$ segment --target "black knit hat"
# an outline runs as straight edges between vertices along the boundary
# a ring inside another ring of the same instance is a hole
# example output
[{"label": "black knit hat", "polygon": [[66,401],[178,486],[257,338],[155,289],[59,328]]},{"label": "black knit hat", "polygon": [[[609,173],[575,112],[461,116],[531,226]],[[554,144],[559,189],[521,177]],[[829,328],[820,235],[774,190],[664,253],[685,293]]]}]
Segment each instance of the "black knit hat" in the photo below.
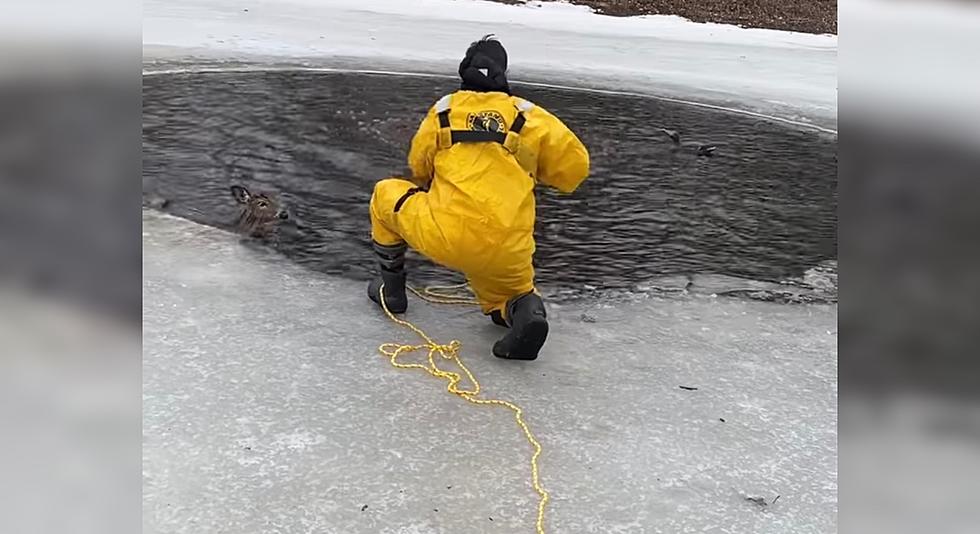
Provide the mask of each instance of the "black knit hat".
[{"label": "black knit hat", "polygon": [[506,73],[508,60],[506,51],[500,42],[494,39],[492,35],[486,35],[481,40],[472,42],[459,66],[458,72],[461,78],[461,89],[474,91],[489,92],[493,91],[511,93],[506,77]]}]

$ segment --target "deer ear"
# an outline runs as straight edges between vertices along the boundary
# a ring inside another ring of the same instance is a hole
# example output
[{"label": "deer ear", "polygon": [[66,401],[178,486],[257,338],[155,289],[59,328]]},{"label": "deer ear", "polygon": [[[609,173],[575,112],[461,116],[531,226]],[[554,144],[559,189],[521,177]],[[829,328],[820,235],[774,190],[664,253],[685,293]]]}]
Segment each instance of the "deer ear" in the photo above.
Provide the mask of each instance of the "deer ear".
[{"label": "deer ear", "polygon": [[230,189],[232,194],[236,201],[243,204],[248,202],[251,197],[250,192],[244,187],[236,185],[232,185]]}]

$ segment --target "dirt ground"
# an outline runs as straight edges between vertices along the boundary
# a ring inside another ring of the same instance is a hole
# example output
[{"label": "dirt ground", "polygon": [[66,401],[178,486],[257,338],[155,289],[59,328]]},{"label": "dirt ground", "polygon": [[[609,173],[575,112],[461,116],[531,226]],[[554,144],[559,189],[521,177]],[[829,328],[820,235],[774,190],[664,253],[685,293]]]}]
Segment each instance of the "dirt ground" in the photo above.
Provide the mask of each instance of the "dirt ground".
[{"label": "dirt ground", "polygon": [[[696,22],[708,22],[733,24],[745,27],[776,29],[818,34],[826,33],[837,34],[837,0],[623,0],[568,0],[572,4],[587,5],[599,13],[612,16],[627,16],[660,14],[667,15],[678,15]],[[509,4],[523,3],[523,0],[492,0]]]}]

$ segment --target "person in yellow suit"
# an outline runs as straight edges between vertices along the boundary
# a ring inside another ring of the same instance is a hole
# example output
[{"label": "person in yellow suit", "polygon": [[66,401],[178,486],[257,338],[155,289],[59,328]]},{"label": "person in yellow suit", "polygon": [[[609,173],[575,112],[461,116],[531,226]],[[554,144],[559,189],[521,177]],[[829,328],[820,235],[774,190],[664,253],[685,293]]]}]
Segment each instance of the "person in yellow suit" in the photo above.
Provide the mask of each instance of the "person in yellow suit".
[{"label": "person in yellow suit", "polygon": [[376,183],[370,205],[373,243],[381,268],[380,276],[368,285],[369,297],[378,304],[383,283],[385,303],[394,314],[407,311],[404,260],[408,245],[438,264],[463,273],[483,310],[495,323],[511,330],[493,346],[493,354],[504,359],[535,360],[549,333],[544,303],[535,290],[533,268],[535,212],[534,186],[539,183],[570,194],[589,176],[589,151],[570,129],[544,108],[512,95],[506,78],[507,54],[500,42],[488,36],[471,44],[459,66],[460,90],[442,98],[429,110],[413,139],[408,159],[413,176],[410,180],[394,177]]}]

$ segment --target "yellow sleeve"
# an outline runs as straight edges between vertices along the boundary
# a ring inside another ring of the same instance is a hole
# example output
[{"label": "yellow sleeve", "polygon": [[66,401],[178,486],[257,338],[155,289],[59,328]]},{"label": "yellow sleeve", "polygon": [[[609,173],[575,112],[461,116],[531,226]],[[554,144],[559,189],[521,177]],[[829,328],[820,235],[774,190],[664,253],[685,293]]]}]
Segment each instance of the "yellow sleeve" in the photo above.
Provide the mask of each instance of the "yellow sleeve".
[{"label": "yellow sleeve", "polygon": [[588,150],[578,138],[562,121],[540,106],[535,106],[528,114],[528,126],[534,125],[532,135],[538,138],[537,170],[534,176],[538,181],[563,193],[573,193],[588,176],[590,165]]},{"label": "yellow sleeve", "polygon": [[420,186],[424,187],[432,180],[434,173],[434,159],[437,147],[438,121],[434,105],[421,123],[411,143],[408,159],[408,163],[412,173],[411,180]]}]

